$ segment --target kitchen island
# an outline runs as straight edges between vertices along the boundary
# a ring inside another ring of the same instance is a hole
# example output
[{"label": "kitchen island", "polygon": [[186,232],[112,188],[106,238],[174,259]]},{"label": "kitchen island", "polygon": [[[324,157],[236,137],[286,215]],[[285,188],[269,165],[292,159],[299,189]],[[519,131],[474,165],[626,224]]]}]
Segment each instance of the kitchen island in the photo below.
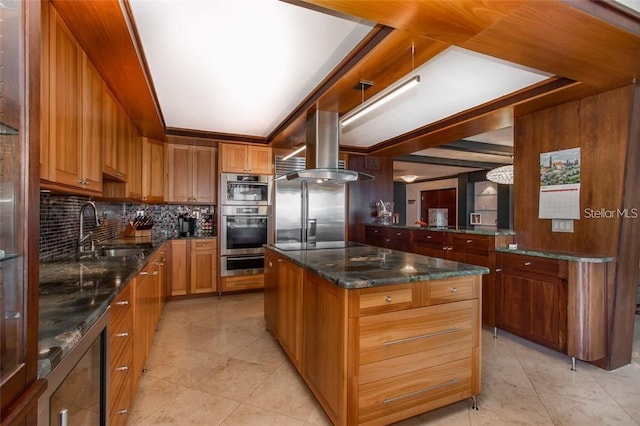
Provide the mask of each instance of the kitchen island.
[{"label": "kitchen island", "polygon": [[360,244],[346,244],[341,248],[296,247],[292,245],[267,246],[265,252],[265,319],[267,327],[277,339],[333,423],[339,425],[388,424],[468,398],[474,398],[480,391],[481,275],[489,272],[488,268]]}]

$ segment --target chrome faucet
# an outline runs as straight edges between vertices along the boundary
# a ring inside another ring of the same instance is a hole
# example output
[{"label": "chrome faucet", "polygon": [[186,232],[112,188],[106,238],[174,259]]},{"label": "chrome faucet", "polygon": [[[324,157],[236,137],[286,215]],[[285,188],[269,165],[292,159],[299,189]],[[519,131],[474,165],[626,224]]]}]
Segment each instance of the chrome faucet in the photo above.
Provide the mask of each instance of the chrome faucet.
[{"label": "chrome faucet", "polygon": [[[87,207],[92,207],[94,212],[94,218],[96,227],[100,227],[100,222],[98,216],[97,209],[95,203],[90,201],[82,205],[80,209],[79,218],[79,227],[78,248],[78,252],[84,252],[83,243],[93,235],[91,231],[86,235],[84,235],[84,212]],[[95,250],[95,241],[91,239],[91,251]]]}]

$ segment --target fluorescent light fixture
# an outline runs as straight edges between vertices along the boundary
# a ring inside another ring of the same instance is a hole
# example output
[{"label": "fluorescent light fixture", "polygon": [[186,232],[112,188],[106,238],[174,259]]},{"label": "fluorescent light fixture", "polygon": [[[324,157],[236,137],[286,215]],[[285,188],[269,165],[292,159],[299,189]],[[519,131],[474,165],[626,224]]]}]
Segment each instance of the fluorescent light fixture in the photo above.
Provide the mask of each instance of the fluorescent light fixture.
[{"label": "fluorescent light fixture", "polygon": [[291,153],[283,157],[282,161],[285,161],[291,158],[306,149],[306,145],[304,145],[302,146]]},{"label": "fluorescent light fixture", "polygon": [[403,181],[407,183],[411,183],[415,181],[417,177],[416,175],[403,175],[405,176],[401,176],[401,178]]},{"label": "fluorescent light fixture", "polygon": [[358,107],[347,113],[341,120],[341,125],[346,126],[358,119],[390,101],[403,93],[416,86],[420,83],[420,76],[416,75],[388,92],[380,94],[371,98],[369,101],[362,104]]}]

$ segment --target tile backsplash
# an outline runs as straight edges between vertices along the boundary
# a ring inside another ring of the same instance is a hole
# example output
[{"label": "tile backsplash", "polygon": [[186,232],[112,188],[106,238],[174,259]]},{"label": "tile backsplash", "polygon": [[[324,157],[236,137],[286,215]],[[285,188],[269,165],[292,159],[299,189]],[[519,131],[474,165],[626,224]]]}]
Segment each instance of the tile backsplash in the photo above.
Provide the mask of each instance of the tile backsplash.
[{"label": "tile backsplash", "polygon": [[[85,209],[84,228],[85,235],[92,231],[92,238],[100,243],[120,236],[129,220],[132,220],[140,210],[154,219],[154,225],[152,231],[154,237],[166,237],[175,235],[178,215],[187,214],[201,218],[206,214],[215,213],[215,206],[159,205],[95,201],[101,226],[96,228],[92,209]],[[77,252],[77,244],[79,229],[79,213],[83,204],[92,198],[80,196],[58,195],[43,192],[40,197],[40,237],[39,241],[40,261],[47,261]]]}]

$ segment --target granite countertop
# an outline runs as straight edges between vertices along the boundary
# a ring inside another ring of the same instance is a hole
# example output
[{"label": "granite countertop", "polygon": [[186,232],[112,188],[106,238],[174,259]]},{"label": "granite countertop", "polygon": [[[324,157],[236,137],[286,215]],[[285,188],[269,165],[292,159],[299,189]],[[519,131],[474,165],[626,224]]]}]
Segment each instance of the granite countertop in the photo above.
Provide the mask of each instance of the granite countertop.
[{"label": "granite countertop", "polygon": [[530,249],[518,248],[520,249],[496,248],[497,252],[511,253],[530,256],[540,257],[586,263],[607,263],[611,262],[615,259],[609,256],[580,253]]},{"label": "granite countertop", "polygon": [[343,288],[348,289],[362,288],[427,280],[433,280],[466,275],[489,274],[488,268],[447,260],[366,245],[348,246],[344,248],[332,248],[309,250],[293,250],[289,247],[280,247],[276,244],[268,246],[281,254],[296,264],[313,272]]},{"label": "granite countertop", "polygon": [[[127,238],[123,237],[104,242],[99,248],[139,248],[145,251],[140,255],[101,257],[83,253],[71,255],[64,259],[40,263],[39,302],[39,347],[38,378],[45,378],[55,367],[75,346],[84,335],[105,311],[116,296],[125,286],[146,264],[148,258],[166,240],[145,238]],[[189,238],[214,238],[209,236]]]},{"label": "granite countertop", "polygon": [[396,224],[384,225],[375,223],[371,223],[367,226],[373,226],[404,229],[415,230],[422,230],[446,232],[457,233],[462,233],[482,235],[505,236],[515,235],[515,231],[508,229],[489,230],[485,229],[477,229],[461,227],[434,227],[415,225],[404,225]]}]

